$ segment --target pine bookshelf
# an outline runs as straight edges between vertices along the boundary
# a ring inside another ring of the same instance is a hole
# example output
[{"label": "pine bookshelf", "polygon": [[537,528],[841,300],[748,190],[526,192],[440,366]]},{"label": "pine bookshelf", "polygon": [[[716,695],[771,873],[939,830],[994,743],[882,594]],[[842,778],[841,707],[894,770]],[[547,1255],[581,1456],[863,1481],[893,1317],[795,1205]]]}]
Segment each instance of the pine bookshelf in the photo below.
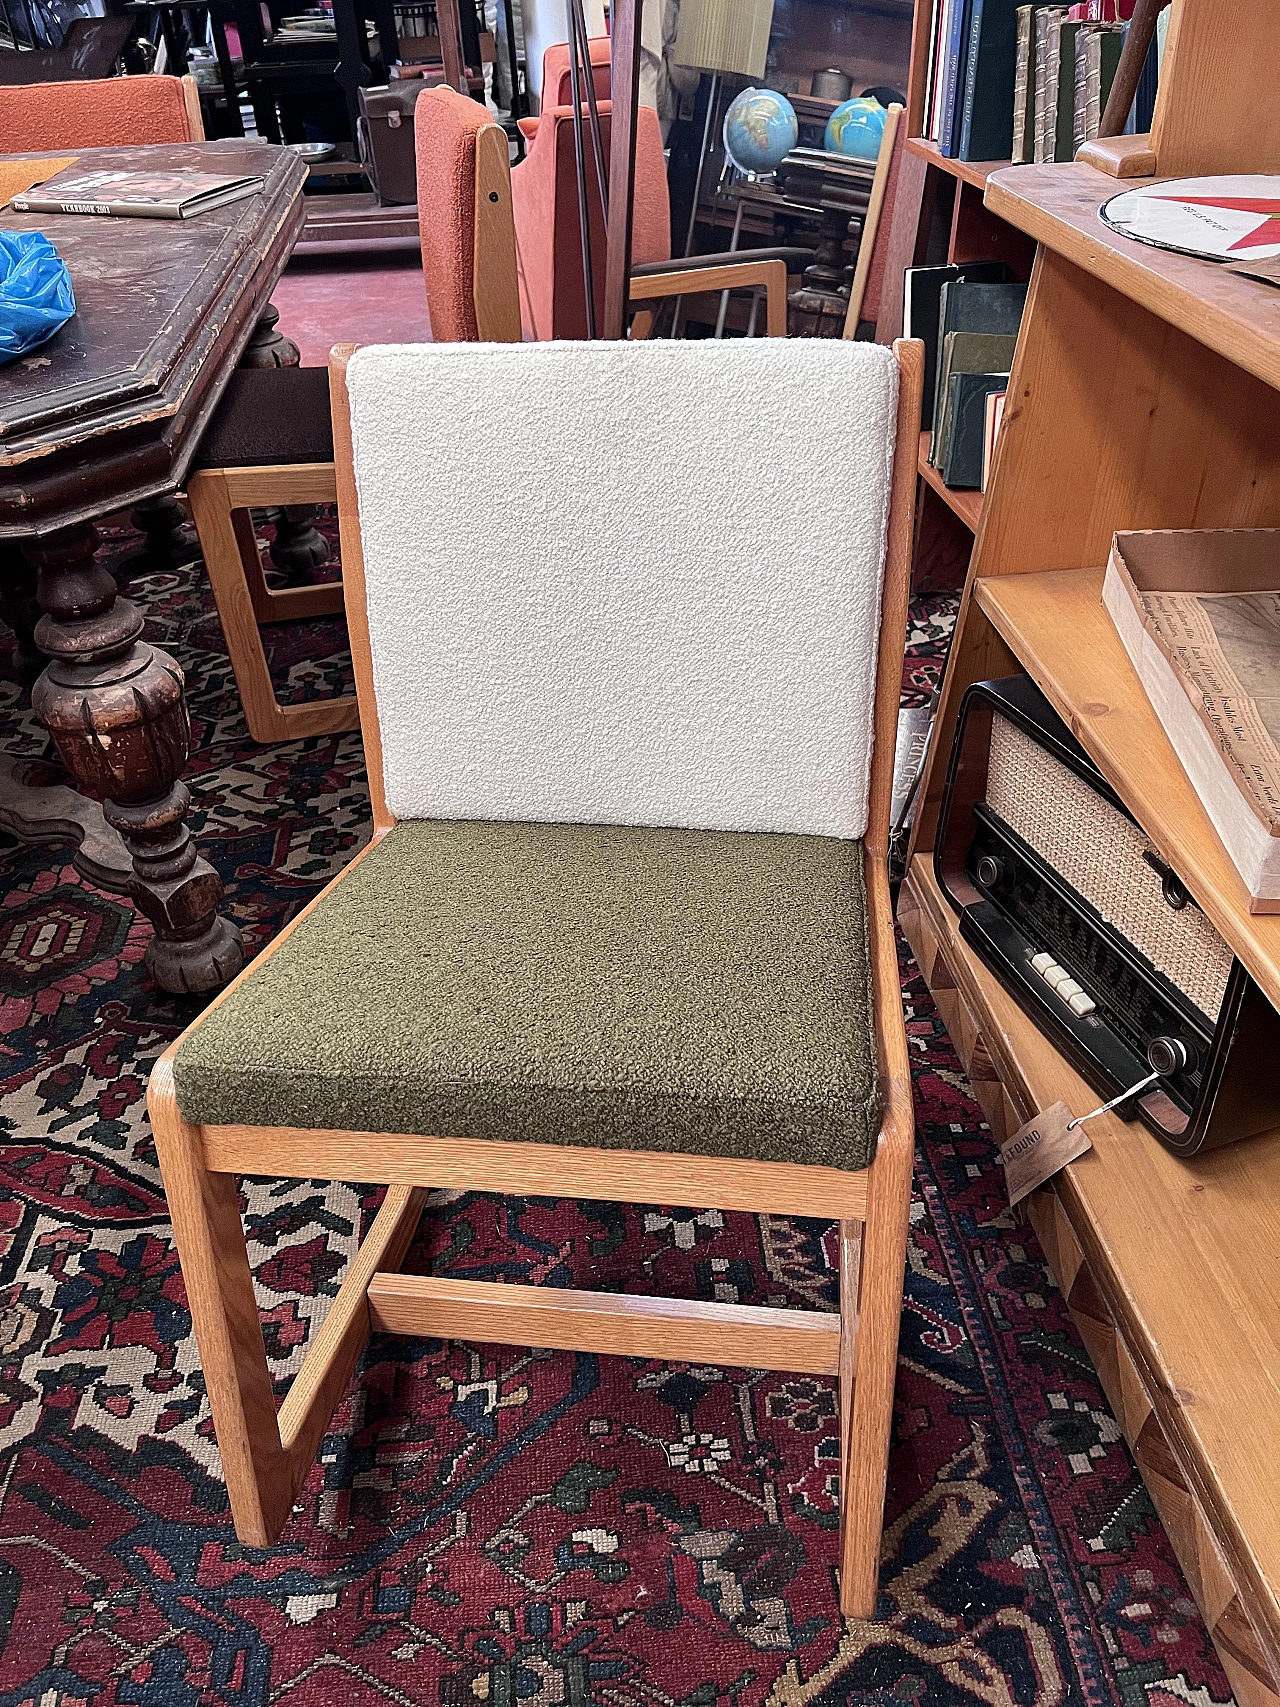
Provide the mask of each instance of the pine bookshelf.
[{"label": "pine bookshelf", "polygon": [[[1026,670],[1048,697],[1270,999],[1280,1008],[1280,919],[1250,916],[1245,892],[1149,705],[1100,601],[1102,569],[1116,528],[1280,526],[1280,290],[1117,237],[1097,215],[1118,186],[1111,162],[993,168],[982,190],[984,213],[1035,246],[1030,288],[989,488],[974,520],[974,543],[898,915],[998,1140],[1058,1099],[1083,1114],[1099,1101],[964,944],[932,871],[934,836],[959,699],[970,682]],[[1070,1306],[1206,1621],[1241,1707],[1280,1707],[1280,1088],[1274,1132],[1188,1162],[1172,1157],[1141,1127],[1106,1116],[1090,1125],[1094,1148],[1027,1200],[1026,1209]],[[1176,0],[1148,155],[1178,172],[1280,172],[1280,133],[1263,72],[1280,51],[1280,9],[1241,0]],[[1219,111],[1229,110],[1236,152],[1224,151]],[[925,171],[945,172],[914,142]]]}]

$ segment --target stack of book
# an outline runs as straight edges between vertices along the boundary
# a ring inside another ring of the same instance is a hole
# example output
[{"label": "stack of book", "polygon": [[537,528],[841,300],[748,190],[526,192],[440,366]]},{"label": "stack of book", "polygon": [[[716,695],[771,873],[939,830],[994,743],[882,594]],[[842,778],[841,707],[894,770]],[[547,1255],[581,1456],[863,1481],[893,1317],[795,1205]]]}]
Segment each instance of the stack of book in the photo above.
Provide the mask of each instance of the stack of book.
[{"label": "stack of book", "polygon": [[904,336],[923,340],[926,356],[922,429],[931,432],[929,461],[949,488],[978,488],[984,484],[984,462],[989,466],[1000,409],[1005,395],[1028,287],[1008,280],[1004,262],[908,268],[904,288]]},{"label": "stack of book", "polygon": [[[1081,0],[1076,4],[1019,4],[1017,0],[933,0],[924,108],[924,133],[945,156],[969,162],[1011,158],[1013,162],[1071,160],[1077,147],[1096,136],[1136,0]],[[1129,129],[1149,130],[1157,59],[1154,44],[1150,78],[1144,77]]]},{"label": "stack of book", "polygon": [[788,199],[835,209],[847,208],[851,217],[860,217],[866,212],[875,172],[875,162],[860,160],[821,149],[795,148],[786,156],[779,169],[779,176]]},{"label": "stack of book", "polygon": [[[1082,144],[1096,137],[1122,51],[1135,0],[1088,0],[1076,5],[1022,4],[1016,8],[1013,115],[1011,157],[1012,163],[1070,161]],[[1146,132],[1150,127],[1158,65],[1158,48],[1154,42],[1126,130]]]}]

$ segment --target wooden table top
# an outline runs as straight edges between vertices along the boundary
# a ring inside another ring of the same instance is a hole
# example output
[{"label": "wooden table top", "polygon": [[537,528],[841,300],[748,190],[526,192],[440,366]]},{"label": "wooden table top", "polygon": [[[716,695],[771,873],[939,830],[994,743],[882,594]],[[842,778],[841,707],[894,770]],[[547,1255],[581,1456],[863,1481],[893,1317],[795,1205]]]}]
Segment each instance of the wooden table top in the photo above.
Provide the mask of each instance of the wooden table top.
[{"label": "wooden table top", "polygon": [[263,192],[186,220],[0,212],[0,229],[44,231],[68,265],[77,302],[77,314],[47,344],[5,368],[0,389],[0,539],[45,533],[173,489],[183,478],[207,421],[285,265],[303,221],[304,164],[289,149],[223,140],[214,143],[80,150],[76,164],[87,169],[179,170],[262,175]]}]

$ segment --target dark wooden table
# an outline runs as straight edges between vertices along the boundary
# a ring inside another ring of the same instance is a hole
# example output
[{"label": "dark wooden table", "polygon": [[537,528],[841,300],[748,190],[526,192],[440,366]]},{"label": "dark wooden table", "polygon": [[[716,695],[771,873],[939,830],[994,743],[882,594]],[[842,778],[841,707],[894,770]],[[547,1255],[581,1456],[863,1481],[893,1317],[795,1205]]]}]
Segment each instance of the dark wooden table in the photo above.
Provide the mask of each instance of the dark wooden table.
[{"label": "dark wooden table", "polygon": [[100,538],[93,523],[114,511],[171,493],[181,484],[210,416],[260,319],[302,224],[304,166],[289,150],[232,142],[79,151],[80,167],[256,173],[265,179],[264,192],[186,221],[0,213],[2,229],[46,231],[68,264],[78,313],[49,343],[0,372],[0,538],[9,611],[22,603],[19,565],[27,566],[41,613],[34,641],[49,662],[32,691],[32,704],[81,791],[102,802],[106,822],[120,832],[133,862],[132,895],[155,928],[147,960],[161,987],[176,992],[212,989],[238,971],[244,956],[237,929],[219,914],[222,882],[194,846],[186,822],[190,796],[181,779],[189,753],[190,728],[181,670],[173,658],[142,640],[142,617],[95,558]]}]

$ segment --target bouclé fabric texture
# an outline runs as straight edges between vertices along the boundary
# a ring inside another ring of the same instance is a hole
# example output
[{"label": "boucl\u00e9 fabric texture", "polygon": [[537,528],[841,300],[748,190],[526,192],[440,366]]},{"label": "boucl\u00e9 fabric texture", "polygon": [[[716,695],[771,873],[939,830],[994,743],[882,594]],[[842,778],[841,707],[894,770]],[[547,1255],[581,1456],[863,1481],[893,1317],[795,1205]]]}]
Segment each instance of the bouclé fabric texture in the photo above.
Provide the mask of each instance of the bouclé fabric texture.
[{"label": "boucl\u00e9 fabric texture", "polygon": [[862,845],[841,838],[605,826],[458,821],[402,823],[346,874],[257,971],[185,1036],[173,1063],[179,1106],[192,1122],[443,1135],[716,1155],[857,1169],[869,1164],[877,1133],[878,1079],[871,1015]]},{"label": "boucl\u00e9 fabric texture", "polygon": [[839,340],[564,342],[527,346],[371,346],[355,352],[347,372],[388,806],[397,817],[649,825],[860,838],[865,832],[880,602],[894,437],[898,369],[890,349]]}]

